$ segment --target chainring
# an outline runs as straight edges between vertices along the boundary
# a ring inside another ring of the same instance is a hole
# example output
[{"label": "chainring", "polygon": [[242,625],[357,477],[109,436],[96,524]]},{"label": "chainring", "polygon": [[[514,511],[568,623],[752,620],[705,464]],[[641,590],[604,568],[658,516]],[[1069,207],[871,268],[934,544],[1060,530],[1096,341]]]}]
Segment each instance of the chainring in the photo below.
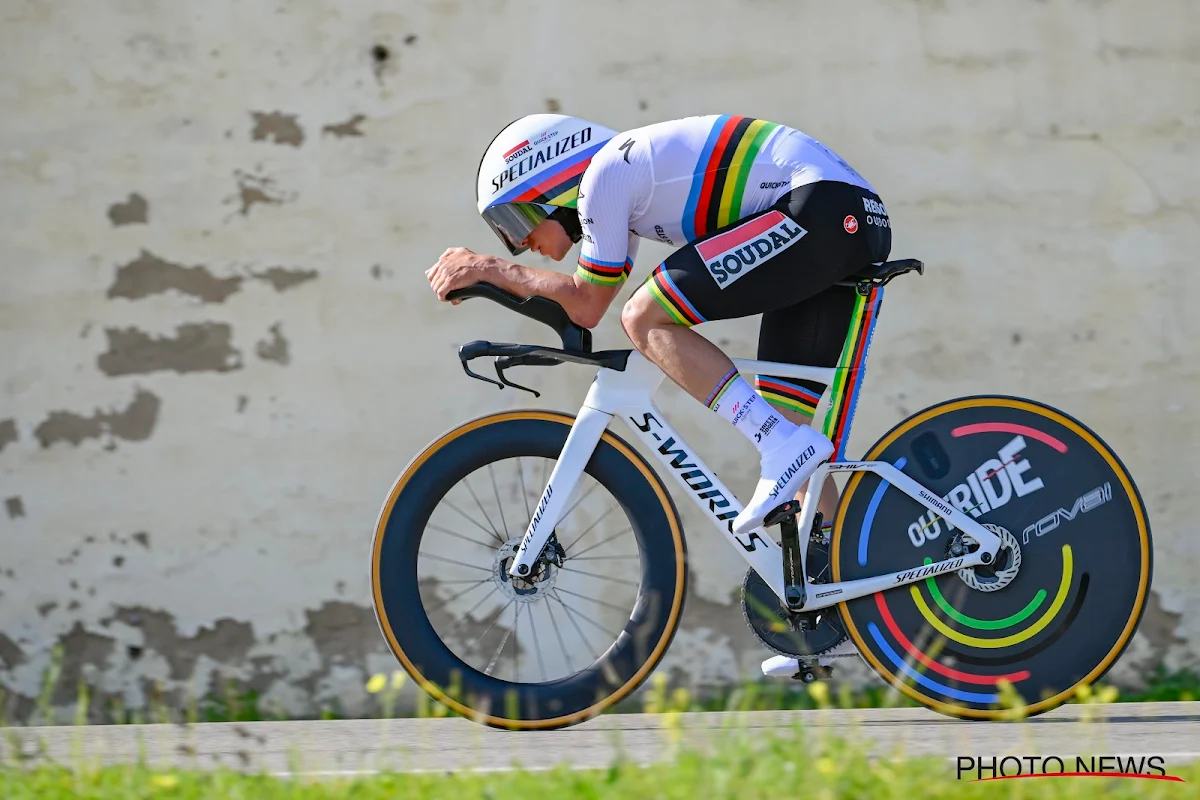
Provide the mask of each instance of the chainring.
[{"label": "chainring", "polygon": [[[810,660],[834,648],[848,638],[837,605],[831,606],[812,612],[791,613],[761,577],[751,568],[744,579],[741,596],[744,618],[753,633],[763,646],[777,654],[805,660]],[[827,583],[830,577],[829,543],[813,536],[809,541],[806,565],[810,582]],[[804,622],[803,630],[793,630],[789,622],[789,617]]]}]

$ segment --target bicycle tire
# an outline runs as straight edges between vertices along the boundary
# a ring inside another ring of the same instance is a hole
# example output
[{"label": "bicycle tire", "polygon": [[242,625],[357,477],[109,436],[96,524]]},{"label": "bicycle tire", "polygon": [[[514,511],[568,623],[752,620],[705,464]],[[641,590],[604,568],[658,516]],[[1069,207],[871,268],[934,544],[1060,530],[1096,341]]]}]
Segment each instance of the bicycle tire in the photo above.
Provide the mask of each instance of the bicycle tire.
[{"label": "bicycle tire", "polygon": [[[951,497],[954,477],[976,466],[964,452],[979,454],[988,446],[998,468],[965,473],[995,481],[976,519],[997,524],[1011,532],[1023,558],[1013,583],[995,592],[975,591],[954,572],[839,604],[849,636],[874,672],[908,697],[940,713],[959,718],[999,720],[1044,713],[1072,699],[1080,687],[1092,685],[1110,669],[1131,641],[1143,612],[1152,577],[1153,550],[1146,508],[1129,472],[1108,445],[1081,422],[1050,406],[1021,398],[991,395],[951,399],[913,414],[878,439],[863,460],[888,460],[941,496]],[[937,517],[871,473],[854,473],[843,492],[835,518],[831,544],[834,581],[905,569],[944,546]],[[1019,496],[1007,474],[1010,467],[1022,473]],[[1018,444],[1023,446],[1007,465],[998,459]],[[904,512],[917,519],[903,535]],[[964,604],[946,596],[953,590]],[[1082,494],[1079,487],[1099,487]]]},{"label": "bicycle tire", "polygon": [[545,683],[509,682],[487,675],[466,663],[437,635],[421,600],[417,577],[418,548],[433,510],[460,477],[505,458],[532,456],[557,459],[573,423],[572,415],[536,410],[517,410],[484,416],[458,426],[429,444],[406,468],[393,485],[377,519],[372,549],[371,582],[377,623],[393,654],[418,686],[437,701],[460,715],[490,726],[513,730],[564,728],[594,717],[634,691],[649,675],[665,653],[678,626],[687,586],[686,546],[680,519],[670,494],[650,465],[625,441],[607,429],[584,470],[617,499],[632,527],[641,555],[641,576],[634,610],[619,637],[592,666],[562,680]]}]

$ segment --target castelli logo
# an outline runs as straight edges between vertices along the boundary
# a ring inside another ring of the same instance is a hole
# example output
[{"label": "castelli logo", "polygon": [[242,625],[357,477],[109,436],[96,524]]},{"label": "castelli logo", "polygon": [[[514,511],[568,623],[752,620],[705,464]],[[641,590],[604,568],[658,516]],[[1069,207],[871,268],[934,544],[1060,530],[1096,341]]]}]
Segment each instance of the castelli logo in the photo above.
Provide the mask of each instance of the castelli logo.
[{"label": "castelli logo", "polygon": [[847,215],[843,222],[846,232],[853,235],[858,229],[859,225],[857,219],[852,215]]}]

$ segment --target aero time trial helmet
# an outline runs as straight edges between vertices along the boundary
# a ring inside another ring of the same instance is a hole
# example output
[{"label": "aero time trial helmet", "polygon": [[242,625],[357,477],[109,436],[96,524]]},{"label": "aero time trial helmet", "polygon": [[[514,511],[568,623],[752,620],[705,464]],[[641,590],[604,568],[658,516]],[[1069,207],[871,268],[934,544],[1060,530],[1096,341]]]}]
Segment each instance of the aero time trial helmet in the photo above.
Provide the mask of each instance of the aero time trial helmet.
[{"label": "aero time trial helmet", "polygon": [[527,249],[522,243],[536,226],[559,210],[576,208],[579,182],[592,157],[617,131],[577,118],[556,114],[536,114],[523,117],[506,126],[492,141],[481,160],[477,177],[477,203],[480,214],[514,256]]}]

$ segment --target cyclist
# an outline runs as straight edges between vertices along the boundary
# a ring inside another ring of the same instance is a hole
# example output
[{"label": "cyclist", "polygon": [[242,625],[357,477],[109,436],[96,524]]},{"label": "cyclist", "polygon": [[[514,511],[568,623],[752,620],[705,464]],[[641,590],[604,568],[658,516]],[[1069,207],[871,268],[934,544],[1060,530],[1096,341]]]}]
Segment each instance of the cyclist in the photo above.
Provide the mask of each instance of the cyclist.
[{"label": "cyclist", "polygon": [[[706,321],[762,314],[758,359],[834,367],[843,347],[853,303],[853,290],[835,284],[864,267],[887,259],[891,245],[890,223],[881,200],[869,183],[832,150],[798,130],[763,120],[731,115],[690,117],[621,132],[565,115],[540,114],[523,117],[504,128],[485,150],[477,175],[477,209],[513,256],[531,250],[559,262],[582,240],[576,271],[571,275],[528,267],[461,248],[448,249],[426,275],[440,300],[453,290],[486,280],[518,296],[540,295],[560,303],[576,324],[595,328],[630,272],[640,236],[676,247],[625,304],[620,319],[634,346],[677,384],[745,434],[760,452],[761,476],[752,498],[733,523],[739,534],[757,528],[772,509],[796,495],[819,464],[833,456],[832,442],[809,425],[824,385],[757,375],[758,386],[778,405],[774,408],[738,373],[728,355],[691,328]],[[820,502],[827,519],[833,510],[828,495]]]}]

